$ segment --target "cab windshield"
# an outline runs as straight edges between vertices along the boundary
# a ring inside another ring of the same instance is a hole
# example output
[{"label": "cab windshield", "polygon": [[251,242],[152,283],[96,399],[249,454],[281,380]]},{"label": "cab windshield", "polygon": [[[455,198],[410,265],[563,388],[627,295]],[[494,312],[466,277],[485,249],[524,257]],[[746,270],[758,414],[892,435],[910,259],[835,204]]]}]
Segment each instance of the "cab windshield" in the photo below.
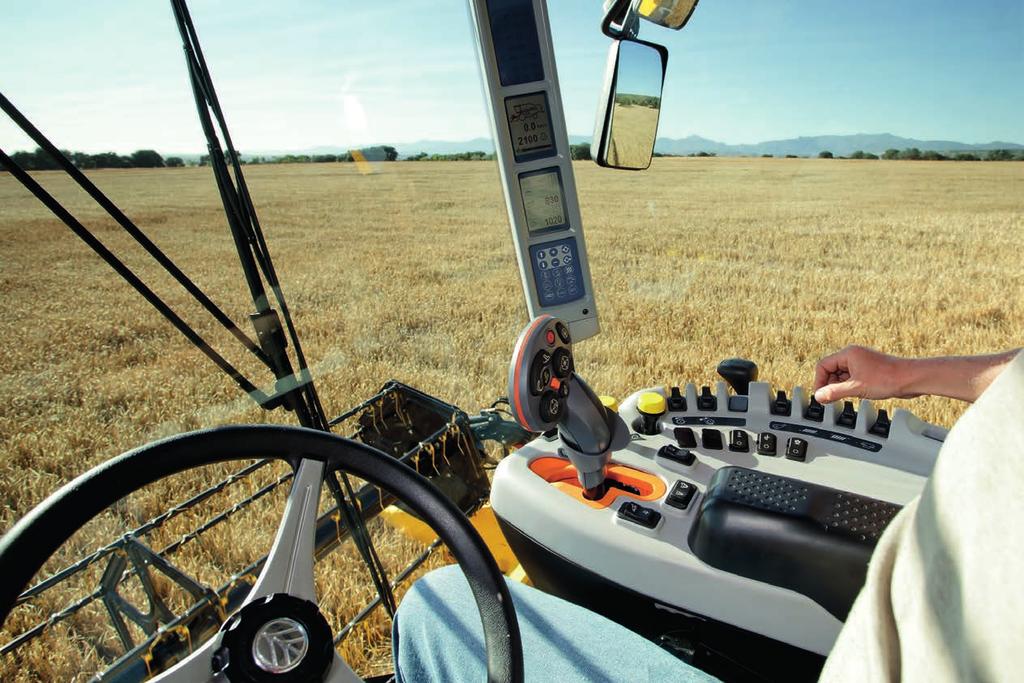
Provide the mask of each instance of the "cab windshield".
[{"label": "cab windshield", "polygon": [[[733,356],[756,360],[763,379],[780,388],[809,383],[820,355],[854,342],[905,355],[966,354],[1019,346],[1024,320],[1024,124],[1022,8],[1014,3],[808,3],[703,1],[681,33],[643,22],[639,38],[666,45],[669,55],[652,165],[641,173],[602,168],[591,161],[591,143],[609,39],[600,32],[602,2],[557,0],[548,9],[601,330],[575,352],[593,388],[619,398],[651,385],[714,384],[716,362]],[[192,15],[274,265],[322,403],[330,416],[345,414],[395,379],[474,415],[506,395],[511,348],[527,317],[472,33],[463,2],[289,3],[232,1],[194,4]],[[93,465],[158,438],[222,424],[297,421],[293,412],[262,409],[7,172],[0,176],[0,364],[0,530],[6,530],[52,492]],[[253,306],[212,173],[171,9],[162,3],[79,3],[12,3],[2,11],[8,47],[0,57],[1,91],[250,335]],[[107,564],[97,562],[7,621],[0,638],[6,644],[44,617],[93,599],[0,657],[2,680],[87,680],[148,640],[152,630],[128,618],[120,631],[95,593]],[[268,551],[287,490],[285,464],[254,470],[220,499],[182,508],[146,542],[200,586],[223,587]],[[73,213],[261,390],[273,393],[274,378],[7,118],[0,122],[0,147]],[[363,613],[378,597],[357,549],[346,543],[316,564],[317,588],[335,635],[346,629],[338,650],[362,677],[391,672],[390,621],[384,608]],[[237,474],[237,462],[172,478],[113,506],[74,537],[36,579],[40,581]],[[379,516],[366,523],[398,598],[417,575],[452,560],[431,536],[411,537]],[[151,587],[176,614],[193,602],[183,583],[161,575],[152,586],[128,576],[119,590],[142,606]],[[930,397],[914,404],[915,415],[947,427],[959,417],[962,405]],[[193,534],[232,505],[223,525]],[[369,427],[347,422],[342,434]]]}]

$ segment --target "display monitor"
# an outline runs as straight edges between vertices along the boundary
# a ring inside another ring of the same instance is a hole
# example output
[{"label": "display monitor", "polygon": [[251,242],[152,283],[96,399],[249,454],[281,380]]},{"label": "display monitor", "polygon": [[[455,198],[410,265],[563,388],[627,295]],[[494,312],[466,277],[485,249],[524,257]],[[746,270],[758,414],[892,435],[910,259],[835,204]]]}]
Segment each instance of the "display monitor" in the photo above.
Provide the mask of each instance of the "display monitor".
[{"label": "display monitor", "polygon": [[528,228],[531,233],[564,227],[568,225],[567,213],[560,170],[554,167],[519,175],[521,193],[526,215]]},{"label": "display monitor", "polygon": [[555,151],[549,108],[546,94],[541,92],[505,98],[505,106],[514,155],[517,161],[521,161],[553,155]]}]

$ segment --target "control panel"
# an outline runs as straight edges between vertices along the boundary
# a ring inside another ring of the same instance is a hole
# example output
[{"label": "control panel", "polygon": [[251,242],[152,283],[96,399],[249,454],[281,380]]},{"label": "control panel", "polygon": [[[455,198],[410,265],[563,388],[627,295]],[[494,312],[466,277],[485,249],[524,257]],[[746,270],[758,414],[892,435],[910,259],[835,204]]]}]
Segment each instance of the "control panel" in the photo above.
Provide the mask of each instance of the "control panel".
[{"label": "control panel", "polygon": [[[499,463],[492,486],[491,503],[528,575],[534,565],[542,588],[558,593],[571,590],[571,582],[596,576],[633,596],[646,596],[657,615],[686,614],[762,636],[820,656],[829,652],[863,579],[873,546],[895,514],[922,491],[946,432],[899,408],[892,414],[868,400],[821,406],[801,386],[784,393],[754,379],[757,371],[731,360],[719,368],[735,391],[722,382],[714,386],[654,387],[629,396],[619,404],[618,415],[629,428],[627,444],[613,451],[606,475],[615,482],[600,501],[581,498],[569,463],[554,437],[539,437]],[[537,551],[551,555],[547,561],[530,558]],[[559,561],[557,572],[544,570]]]},{"label": "control panel", "polygon": [[566,321],[576,342],[597,334],[599,327],[552,45],[545,0],[470,0],[469,5],[478,41],[480,61],[500,172],[530,319],[546,313]]}]

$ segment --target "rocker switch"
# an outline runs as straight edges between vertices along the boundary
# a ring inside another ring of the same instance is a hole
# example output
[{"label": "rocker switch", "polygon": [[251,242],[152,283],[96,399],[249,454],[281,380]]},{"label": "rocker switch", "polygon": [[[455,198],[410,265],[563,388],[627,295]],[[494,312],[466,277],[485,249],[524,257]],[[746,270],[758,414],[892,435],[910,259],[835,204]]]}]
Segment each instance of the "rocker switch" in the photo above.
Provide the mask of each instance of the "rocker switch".
[{"label": "rocker switch", "polygon": [[697,403],[698,410],[705,411],[717,411],[717,398],[712,392],[710,386],[702,386],[701,393],[698,398]]},{"label": "rocker switch", "polygon": [[844,427],[851,428],[855,427],[857,414],[854,408],[853,403],[845,400],[843,409],[837,418],[837,425]]}]

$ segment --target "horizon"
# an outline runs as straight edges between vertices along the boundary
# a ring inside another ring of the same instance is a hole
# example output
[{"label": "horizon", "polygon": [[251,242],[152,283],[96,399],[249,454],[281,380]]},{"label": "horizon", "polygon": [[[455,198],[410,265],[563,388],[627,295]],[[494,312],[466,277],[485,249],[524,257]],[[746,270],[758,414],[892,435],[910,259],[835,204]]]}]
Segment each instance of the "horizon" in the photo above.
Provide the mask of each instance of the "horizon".
[{"label": "horizon", "polygon": [[[822,8],[788,0],[767,5],[751,0],[700,4],[687,27],[679,33],[643,23],[640,38],[665,44],[670,51],[659,138],[678,140],[694,136],[733,146],[829,135],[882,135],[980,145],[1024,142],[1024,96],[1018,84],[1024,76],[1024,5],[1002,0],[969,7],[952,0],[912,0],[894,7],[879,0]],[[342,13],[328,0],[317,0],[297,10],[266,0],[238,4],[227,0],[193,7],[196,25],[238,149],[282,151],[464,141],[491,136],[464,2],[407,1],[401,12],[373,5]],[[108,0],[83,5],[61,0],[42,8],[30,2],[9,7],[10,49],[0,56],[4,93],[59,147],[90,153],[152,149],[187,155],[206,153],[169,8],[162,3],[128,5]],[[599,32],[600,1],[562,0],[548,4],[568,128],[589,139],[609,40]],[[11,152],[36,147],[5,118],[0,125],[0,147]],[[370,29],[351,33],[352,22]]]},{"label": "horizon", "polygon": [[[801,135],[787,138],[773,138],[752,142],[731,142],[709,138],[698,133],[679,137],[657,136],[657,142],[676,142],[697,139],[716,145],[739,148],[824,138],[893,137],[906,142],[929,143],[949,143],[986,151],[982,148],[1003,144],[1015,147],[1024,147],[1024,143],[1013,140],[982,140],[974,141],[943,139],[929,139],[913,136],[905,136],[885,132],[881,133],[865,133]],[[240,157],[271,156],[280,156],[292,154],[329,153],[388,146],[412,147],[418,144],[435,144],[462,145],[480,140],[485,142],[490,148],[473,151],[493,151],[493,138],[486,136],[452,139],[383,140],[349,147],[342,145],[320,144],[298,149],[269,149],[239,150]],[[91,151],[72,149],[67,151],[91,154],[114,153],[123,155],[140,150],[155,150],[164,157],[199,157],[207,154],[207,150],[162,150],[151,147],[141,147],[134,149],[115,150],[110,148]],[[569,133],[570,141],[584,139],[589,145],[593,134]],[[5,150],[9,154],[21,152],[34,152],[37,147],[34,143],[27,147]],[[928,148],[937,151],[951,151],[939,148]],[[417,151],[432,152],[428,148]]]}]

